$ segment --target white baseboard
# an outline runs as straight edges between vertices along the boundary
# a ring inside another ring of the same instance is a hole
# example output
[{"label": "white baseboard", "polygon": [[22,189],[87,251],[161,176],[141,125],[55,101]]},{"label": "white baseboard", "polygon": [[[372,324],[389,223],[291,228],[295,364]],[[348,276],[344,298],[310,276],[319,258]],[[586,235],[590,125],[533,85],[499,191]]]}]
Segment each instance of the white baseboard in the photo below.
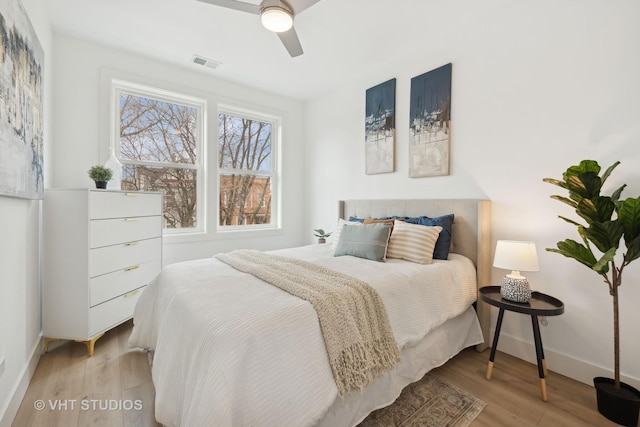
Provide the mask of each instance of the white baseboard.
[{"label": "white baseboard", "polygon": [[[593,378],[599,376],[613,378],[613,370],[598,366],[590,363],[544,347],[544,341],[543,346],[547,369],[566,376],[580,382],[593,386]],[[538,363],[537,362],[534,342],[526,342],[502,332],[499,337],[498,350],[534,364]],[[640,379],[622,375],[620,380],[640,390]],[[496,365],[500,363],[497,356],[496,358]],[[492,328],[492,337],[494,332]]]},{"label": "white baseboard", "polygon": [[42,336],[40,336],[33,347],[29,360],[22,369],[18,378],[14,386],[11,391],[9,400],[4,407],[0,409],[0,427],[11,427],[11,426],[21,404],[38,363],[42,352]]}]

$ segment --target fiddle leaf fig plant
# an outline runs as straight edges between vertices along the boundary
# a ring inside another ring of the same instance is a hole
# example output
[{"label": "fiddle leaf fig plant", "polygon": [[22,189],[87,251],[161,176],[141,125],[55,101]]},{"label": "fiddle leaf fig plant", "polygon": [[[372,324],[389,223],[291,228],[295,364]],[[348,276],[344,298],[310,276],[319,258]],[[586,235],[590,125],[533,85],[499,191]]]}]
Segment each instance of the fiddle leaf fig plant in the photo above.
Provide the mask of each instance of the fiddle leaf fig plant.
[{"label": "fiddle leaf fig plant", "polygon": [[619,296],[618,289],[622,283],[622,275],[626,266],[640,257],[640,197],[619,200],[626,183],[620,186],[608,196],[601,194],[602,186],[620,162],[615,162],[600,176],[601,166],[594,160],[582,160],[579,165],[569,167],[563,174],[562,179],[543,178],[543,181],[560,187],[568,191],[568,197],[556,195],[550,197],[572,207],[584,223],[561,216],[563,220],[577,227],[581,242],[569,239],[557,243],[557,248],[547,248],[546,250],[574,259],[600,275],[608,286],[610,294],[613,298],[614,332],[614,380],[616,392],[620,390],[620,341],[619,318]]}]

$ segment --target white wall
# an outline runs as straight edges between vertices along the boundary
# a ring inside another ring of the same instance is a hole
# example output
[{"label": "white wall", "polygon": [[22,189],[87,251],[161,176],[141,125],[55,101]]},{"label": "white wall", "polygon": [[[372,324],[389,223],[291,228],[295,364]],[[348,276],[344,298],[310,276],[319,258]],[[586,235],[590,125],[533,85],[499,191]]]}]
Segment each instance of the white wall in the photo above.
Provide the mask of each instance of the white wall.
[{"label": "white wall", "polygon": [[[4,197],[0,198],[0,358],[5,357],[6,370],[0,377],[0,426],[9,426],[19,406],[40,354],[41,317],[40,312],[40,263],[39,259],[40,201]],[[52,51],[51,44],[52,38],[49,22],[44,12],[44,0],[22,0],[45,53],[44,78],[44,156],[45,186],[50,179],[50,172],[47,159],[50,158],[51,144],[51,101],[52,73],[51,61]]]},{"label": "white wall", "polygon": [[[627,182],[626,196],[640,195],[640,171],[637,166],[640,155],[640,59],[637,54],[639,3],[634,0],[617,0],[615,6],[594,0],[507,2],[464,27],[455,27],[435,41],[409,40],[399,51],[413,53],[394,57],[360,78],[306,104],[222,81],[204,73],[187,71],[63,35],[52,36],[43,0],[22,0],[45,50],[45,187],[89,187],[86,171],[90,165],[104,161],[106,153],[100,153],[101,128],[99,75],[101,66],[146,76],[173,84],[187,84],[224,98],[259,106],[274,106],[285,115],[283,234],[258,239],[222,240],[165,246],[165,263],[199,257],[239,246],[267,249],[313,242],[311,228],[330,228],[336,221],[336,200],[347,198],[433,197],[486,198],[493,200],[493,239],[529,239],[537,243],[542,271],[528,274],[534,289],[552,294],[566,302],[566,314],[549,319],[549,326],[542,330],[549,367],[584,381],[612,366],[611,300],[598,277],[571,261],[543,250],[575,231],[555,218],[559,214],[570,215],[569,210],[548,198],[556,189],[540,181],[544,177],[559,177],[566,167],[584,158],[595,158],[605,167],[617,159],[623,162],[610,180],[610,187]],[[0,426],[10,424],[39,355],[40,316],[39,251],[40,202],[0,197],[0,357],[6,357],[6,371],[0,378]],[[453,63],[451,174],[445,177],[409,179],[407,166],[409,78],[449,62]],[[364,90],[392,77],[397,77],[397,140],[395,173],[369,176],[364,175]],[[622,292],[622,369],[630,383],[640,386],[640,343],[637,332],[640,315],[634,304],[640,301],[640,262],[627,268]],[[500,349],[533,361],[530,321],[511,312],[506,316]],[[411,5],[411,13],[428,13],[428,3]],[[498,284],[504,271],[494,270],[493,281]]]},{"label": "white wall", "polygon": [[[307,105],[306,150],[308,229],[320,227],[331,229],[337,218],[337,200],[352,198],[486,198],[492,200],[493,239],[533,240],[537,245],[541,271],[527,274],[534,289],[554,295],[565,302],[565,314],[548,319],[549,325],[541,330],[549,367],[585,382],[613,367],[612,304],[606,287],[598,276],[570,259],[544,251],[560,240],[578,237],[573,228],[556,218],[558,214],[572,215],[570,208],[548,198],[557,188],[542,182],[543,177],[560,178],[566,168],[586,158],[597,159],[604,168],[619,159],[622,163],[607,183],[610,188],[627,182],[626,197],[640,196],[640,58],[638,54],[640,3],[632,0],[615,1],[615,5],[595,0],[545,0],[534,2],[512,1],[478,16],[464,27],[455,27],[428,42],[415,36],[401,52],[413,52],[386,63]],[[451,164],[450,176],[408,179],[408,127],[410,78],[450,62],[453,66]],[[396,101],[396,173],[365,176],[364,170],[364,96],[366,89],[393,77],[397,78]],[[630,383],[640,386],[640,340],[637,335],[640,324],[640,261],[627,267],[621,292],[622,372]],[[510,312],[505,316],[499,349],[535,362],[530,319]],[[412,4],[412,13],[428,13],[427,4]],[[504,271],[493,269],[493,282],[499,284]]]},{"label": "white wall", "polygon": [[[302,120],[304,109],[302,103],[281,97],[268,92],[255,90],[215,78],[215,70],[205,73],[176,67],[110,48],[56,33],[54,40],[56,55],[54,62],[54,108],[57,116],[53,128],[55,141],[53,187],[89,187],[94,185],[85,173],[91,165],[102,163],[109,157],[107,149],[101,149],[100,140],[109,140],[104,111],[108,111],[108,98],[101,95],[100,74],[102,70],[109,69],[121,74],[128,74],[150,84],[165,84],[169,87],[182,87],[208,94],[211,99],[248,108],[257,108],[267,112],[274,110],[283,114],[282,131],[283,138],[282,207],[283,230],[279,233],[268,233],[258,237],[246,233],[245,237],[222,238],[186,243],[170,243],[170,239],[165,239],[163,257],[164,265],[179,261],[210,256],[218,252],[240,248],[272,249],[302,244],[301,232],[304,220],[298,213],[298,203],[303,197],[304,175],[301,161],[303,147],[301,143],[303,132]],[[215,132],[210,132],[210,149],[217,149],[217,139]],[[214,109],[208,113],[218,116]]]}]

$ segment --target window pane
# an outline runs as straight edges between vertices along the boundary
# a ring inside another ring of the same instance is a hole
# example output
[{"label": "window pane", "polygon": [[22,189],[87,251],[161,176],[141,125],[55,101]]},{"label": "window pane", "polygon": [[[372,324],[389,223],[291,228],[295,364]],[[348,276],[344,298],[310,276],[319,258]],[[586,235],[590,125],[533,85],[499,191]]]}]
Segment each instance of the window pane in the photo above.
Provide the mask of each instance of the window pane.
[{"label": "window pane", "polygon": [[219,167],[226,169],[238,169],[271,172],[271,144],[272,124],[227,114],[219,114],[219,141]]},{"label": "window pane", "polygon": [[219,222],[220,226],[252,225],[259,224],[270,224],[271,220],[271,178],[267,176],[244,175],[230,174],[221,174],[220,179],[220,215]]},{"label": "window pane", "polygon": [[121,93],[119,101],[120,111],[120,155],[123,160],[135,160],[151,162],[162,162],[196,164],[196,158],[197,108],[167,102],[129,94]]},{"label": "window pane", "polygon": [[165,228],[195,228],[196,224],[196,196],[197,170],[191,169],[160,167],[154,167],[125,164],[123,167],[122,190],[159,191],[164,192],[164,214]]}]

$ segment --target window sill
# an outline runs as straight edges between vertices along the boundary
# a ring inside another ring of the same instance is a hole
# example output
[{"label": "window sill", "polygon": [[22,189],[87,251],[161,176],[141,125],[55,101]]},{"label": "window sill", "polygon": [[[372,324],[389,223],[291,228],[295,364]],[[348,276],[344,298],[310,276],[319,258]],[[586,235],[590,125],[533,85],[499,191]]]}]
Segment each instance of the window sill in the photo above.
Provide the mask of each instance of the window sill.
[{"label": "window sill", "polygon": [[163,234],[163,243],[167,245],[209,241],[236,240],[251,239],[276,236],[280,236],[284,234],[284,230],[281,228],[272,228],[268,229],[248,230],[218,231],[217,232],[179,233]]}]

